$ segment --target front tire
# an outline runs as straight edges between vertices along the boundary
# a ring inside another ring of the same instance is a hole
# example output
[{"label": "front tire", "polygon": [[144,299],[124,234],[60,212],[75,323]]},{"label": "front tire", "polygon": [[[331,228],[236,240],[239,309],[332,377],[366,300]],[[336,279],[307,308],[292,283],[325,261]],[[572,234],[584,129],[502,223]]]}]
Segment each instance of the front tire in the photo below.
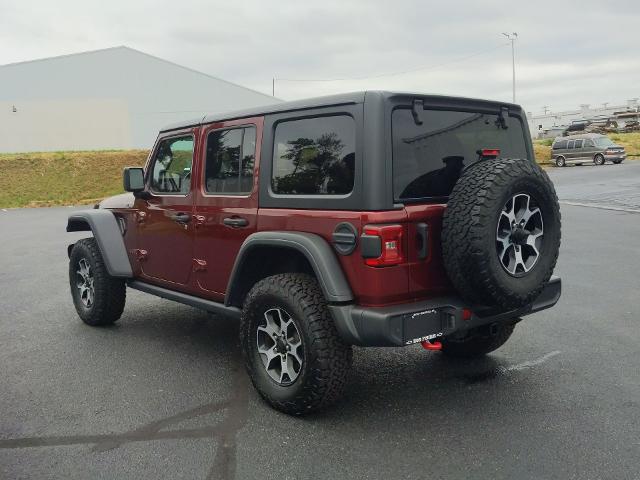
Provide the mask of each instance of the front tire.
[{"label": "front tire", "polygon": [[483,356],[497,349],[506,343],[514,331],[515,324],[502,324],[495,327],[485,326],[469,330],[463,337],[442,340],[442,353],[450,357],[465,358],[471,358]]},{"label": "front tire", "polygon": [[112,277],[108,273],[95,238],[87,238],[76,242],[71,251],[69,265],[69,279],[72,298],[77,312],[83,322],[91,326],[103,326],[112,324],[119,319],[124,309],[126,297],[126,286],[124,280]]},{"label": "front tire", "polygon": [[261,396],[273,407],[287,414],[301,415],[327,407],[337,401],[342,395],[352,361],[352,348],[340,339],[322,292],[316,280],[307,274],[292,273],[274,275],[256,283],[245,299],[240,326],[240,340],[246,368],[254,386]]},{"label": "front tire", "polygon": [[601,154],[597,154],[594,158],[594,163],[599,166],[602,165],[604,165],[605,161],[605,159],[603,155]]},{"label": "front tire", "polygon": [[563,167],[566,165],[566,161],[564,157],[560,156],[556,158],[555,163],[557,167]]}]

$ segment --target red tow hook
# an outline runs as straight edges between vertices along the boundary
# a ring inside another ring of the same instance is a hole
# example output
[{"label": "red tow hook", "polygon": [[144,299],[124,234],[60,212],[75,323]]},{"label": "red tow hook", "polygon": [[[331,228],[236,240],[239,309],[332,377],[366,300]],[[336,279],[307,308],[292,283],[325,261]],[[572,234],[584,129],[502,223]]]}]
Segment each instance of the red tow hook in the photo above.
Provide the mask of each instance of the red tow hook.
[{"label": "red tow hook", "polygon": [[437,351],[442,349],[442,343],[437,341],[432,343],[428,340],[425,340],[421,342],[422,347],[426,350]]}]

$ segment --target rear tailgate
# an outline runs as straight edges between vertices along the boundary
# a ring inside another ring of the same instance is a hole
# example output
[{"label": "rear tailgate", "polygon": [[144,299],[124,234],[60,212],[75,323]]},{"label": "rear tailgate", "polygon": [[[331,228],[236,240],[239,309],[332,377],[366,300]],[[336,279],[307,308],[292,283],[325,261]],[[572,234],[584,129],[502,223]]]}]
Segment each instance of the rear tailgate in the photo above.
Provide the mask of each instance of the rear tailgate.
[{"label": "rear tailgate", "polygon": [[409,295],[416,299],[426,298],[450,293],[452,288],[444,269],[442,258],[441,240],[442,216],[446,207],[444,204],[414,204],[405,206],[408,219],[408,225],[407,258],[409,266]]}]

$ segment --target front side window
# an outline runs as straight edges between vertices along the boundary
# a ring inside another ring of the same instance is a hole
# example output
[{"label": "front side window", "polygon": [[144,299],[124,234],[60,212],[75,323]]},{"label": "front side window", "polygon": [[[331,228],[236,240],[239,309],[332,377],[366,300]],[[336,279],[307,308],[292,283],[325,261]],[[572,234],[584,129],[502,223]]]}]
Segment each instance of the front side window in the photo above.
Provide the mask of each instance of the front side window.
[{"label": "front side window", "polygon": [[193,154],[194,140],[193,136],[184,136],[182,137],[170,138],[160,141],[155,154],[151,178],[151,191],[163,194],[186,194],[190,191],[191,179],[191,171]]},{"label": "front side window", "polygon": [[346,195],[353,191],[355,163],[355,122],[351,116],[341,115],[287,121],[277,124],[274,137],[272,191],[277,194],[322,195]]},{"label": "front side window", "polygon": [[210,193],[237,194],[246,194],[251,192],[253,185],[253,176],[255,159],[256,131],[255,126],[212,131],[208,134],[205,173],[205,192]]},{"label": "front side window", "polygon": [[448,110],[420,110],[418,123],[410,108],[397,108],[392,112],[393,174],[394,196],[396,200],[404,200],[445,197],[450,194],[464,167],[477,160],[481,149],[500,149],[500,157],[528,158],[525,136],[521,121],[514,117],[503,118],[496,114],[477,112],[467,112]]},{"label": "front side window", "polygon": [[583,146],[583,140],[576,140],[575,142],[575,146],[576,150],[578,148],[582,148]]}]

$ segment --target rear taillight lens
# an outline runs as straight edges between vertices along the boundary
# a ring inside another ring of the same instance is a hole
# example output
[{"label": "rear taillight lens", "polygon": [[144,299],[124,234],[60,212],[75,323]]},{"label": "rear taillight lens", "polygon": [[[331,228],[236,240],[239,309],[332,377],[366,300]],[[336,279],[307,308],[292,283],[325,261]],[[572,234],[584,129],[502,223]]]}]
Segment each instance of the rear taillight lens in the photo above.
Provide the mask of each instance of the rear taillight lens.
[{"label": "rear taillight lens", "polygon": [[374,258],[365,258],[365,263],[370,266],[379,267],[390,266],[399,264],[404,261],[403,249],[402,245],[403,229],[402,225],[380,225],[373,226],[369,225],[364,228],[365,235],[379,238],[380,247],[379,251],[380,255]]}]

